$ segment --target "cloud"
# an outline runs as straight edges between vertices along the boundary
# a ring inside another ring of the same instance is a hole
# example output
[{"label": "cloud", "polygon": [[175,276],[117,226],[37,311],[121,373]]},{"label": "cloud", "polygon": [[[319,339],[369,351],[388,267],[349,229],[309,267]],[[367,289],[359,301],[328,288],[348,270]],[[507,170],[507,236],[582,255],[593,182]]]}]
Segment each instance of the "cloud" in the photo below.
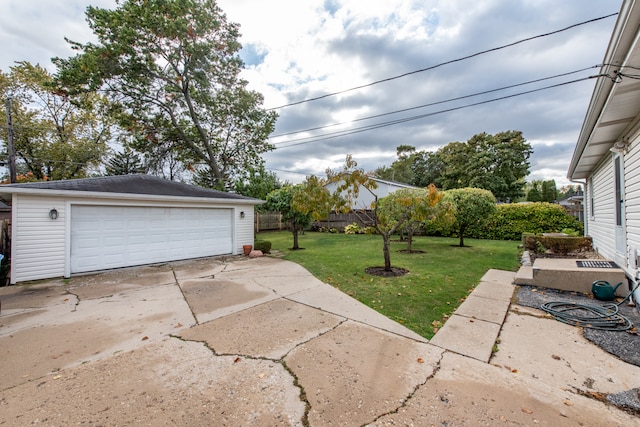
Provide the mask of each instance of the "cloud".
[{"label": "cloud", "polygon": [[[621,1],[577,0],[554,1],[468,0],[399,0],[390,2],[359,0],[218,0],[219,5],[231,21],[239,23],[243,48],[240,54],[247,66],[242,76],[265,97],[264,107],[274,107],[339,91],[440,64],[540,34],[558,30],[580,22],[617,12]],[[429,151],[453,141],[464,141],[481,132],[494,133],[510,129],[521,130],[534,147],[531,179],[553,178],[562,183],[594,85],[594,79],[466,108],[469,104],[597,74],[597,68],[561,78],[372,119],[272,139],[279,148],[265,156],[267,166],[284,179],[298,183],[308,173],[323,175],[326,167],[338,167],[349,152],[366,171],[389,164],[395,159],[396,145],[405,144]],[[358,119],[437,102],[593,66],[601,62],[615,21],[613,17],[390,81],[315,101],[279,109],[276,135]],[[5,0],[0,3],[0,69],[6,71],[13,61],[26,60],[47,65],[51,57],[72,55],[63,37],[83,42],[93,39],[83,14],[87,6],[114,7],[114,0],[73,0],[58,2],[35,0]],[[426,117],[366,131],[356,131],[360,126],[422,115]],[[320,139],[322,134],[340,129],[355,132],[338,138]],[[299,138],[316,135],[311,142]]]}]

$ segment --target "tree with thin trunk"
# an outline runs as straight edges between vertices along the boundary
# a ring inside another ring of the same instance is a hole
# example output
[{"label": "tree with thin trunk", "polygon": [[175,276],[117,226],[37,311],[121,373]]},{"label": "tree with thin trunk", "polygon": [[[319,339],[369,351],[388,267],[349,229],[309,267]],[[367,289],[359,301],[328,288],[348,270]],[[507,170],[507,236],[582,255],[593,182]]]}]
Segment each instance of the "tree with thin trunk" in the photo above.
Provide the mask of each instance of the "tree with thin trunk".
[{"label": "tree with thin trunk", "polygon": [[459,246],[464,247],[464,235],[469,226],[481,224],[496,211],[496,199],[490,191],[482,189],[469,188],[454,189],[445,191],[443,202],[451,205],[453,209],[454,221],[453,226],[459,237]]}]

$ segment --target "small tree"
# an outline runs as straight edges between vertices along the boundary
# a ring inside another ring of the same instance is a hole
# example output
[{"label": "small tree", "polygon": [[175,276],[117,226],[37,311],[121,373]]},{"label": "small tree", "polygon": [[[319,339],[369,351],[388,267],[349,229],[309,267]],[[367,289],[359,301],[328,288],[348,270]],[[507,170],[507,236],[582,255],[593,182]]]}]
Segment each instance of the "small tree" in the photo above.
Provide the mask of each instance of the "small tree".
[{"label": "small tree", "polygon": [[146,173],[146,169],[139,155],[128,148],[126,148],[121,152],[117,152],[114,156],[110,158],[105,166],[106,175],[110,176],[136,174]]},{"label": "small tree", "polygon": [[466,188],[447,190],[443,199],[444,202],[450,203],[453,208],[455,221],[453,227],[456,231],[459,237],[459,246],[464,247],[464,235],[466,230],[472,225],[476,225],[486,220],[496,209],[496,199],[490,191],[477,188],[471,188]]},{"label": "small tree", "polygon": [[[362,188],[374,195],[374,201],[372,205],[374,212],[375,221],[374,226],[379,235],[383,238],[384,271],[391,272],[392,268],[390,258],[390,241],[391,237],[399,228],[407,218],[407,214],[403,210],[401,206],[394,202],[392,197],[388,196],[379,200],[373,191],[377,186],[376,182],[364,173],[363,169],[357,169],[357,163],[352,159],[351,155],[347,155],[345,165],[341,171],[335,172],[327,169],[328,181],[338,183],[336,193],[342,196],[343,204],[340,209],[344,212],[350,211]],[[354,214],[360,218],[360,213],[353,211]]]},{"label": "small tree", "polygon": [[302,184],[298,184],[294,186],[285,186],[268,194],[266,205],[267,209],[280,212],[284,220],[290,223],[293,236],[293,250],[300,249],[298,241],[299,232],[303,230],[310,225],[313,218],[318,219],[324,214],[328,212],[330,196],[328,190],[324,187],[323,182],[314,176],[310,176]]},{"label": "small tree", "polygon": [[386,197],[385,199],[391,198],[396,205],[406,217],[403,227],[407,234],[407,251],[411,253],[412,251],[413,236],[420,228],[425,221],[432,220],[437,215],[436,210],[436,206],[444,196],[443,192],[438,191],[434,184],[430,184],[427,188],[419,189],[400,189]]}]

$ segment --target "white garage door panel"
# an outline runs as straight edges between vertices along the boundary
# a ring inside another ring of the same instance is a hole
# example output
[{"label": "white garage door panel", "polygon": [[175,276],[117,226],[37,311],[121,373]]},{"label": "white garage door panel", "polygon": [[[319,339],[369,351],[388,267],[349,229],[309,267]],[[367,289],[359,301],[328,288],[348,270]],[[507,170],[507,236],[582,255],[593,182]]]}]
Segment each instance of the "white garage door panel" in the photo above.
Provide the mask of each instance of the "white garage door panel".
[{"label": "white garage door panel", "polygon": [[134,207],[100,206],[71,206],[71,272],[76,273],[183,259],[232,253],[232,209]]}]

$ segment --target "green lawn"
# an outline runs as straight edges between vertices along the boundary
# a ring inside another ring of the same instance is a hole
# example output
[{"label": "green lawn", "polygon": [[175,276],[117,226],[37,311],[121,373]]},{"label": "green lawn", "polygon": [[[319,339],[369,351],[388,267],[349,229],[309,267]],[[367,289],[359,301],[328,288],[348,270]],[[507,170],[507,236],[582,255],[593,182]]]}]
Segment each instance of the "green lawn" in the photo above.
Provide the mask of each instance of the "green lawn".
[{"label": "green lawn", "polygon": [[519,242],[465,239],[465,247],[453,246],[458,243],[458,238],[416,237],[412,249],[425,252],[408,254],[398,251],[406,248],[406,242],[394,241],[391,246],[391,260],[393,266],[407,269],[411,272],[403,277],[384,278],[368,275],[364,271],[367,267],[384,265],[381,236],[375,235],[351,235],[308,232],[300,236],[299,243],[303,250],[291,251],[293,240],[291,232],[259,232],[256,239],[272,241],[272,252],[277,251],[284,254],[284,258],[302,265],[319,279],[334,286],[390,318],[395,320],[427,338],[431,338],[435,331],[455,310],[478,283],[487,270],[492,268],[515,271],[518,267],[517,249]]}]

